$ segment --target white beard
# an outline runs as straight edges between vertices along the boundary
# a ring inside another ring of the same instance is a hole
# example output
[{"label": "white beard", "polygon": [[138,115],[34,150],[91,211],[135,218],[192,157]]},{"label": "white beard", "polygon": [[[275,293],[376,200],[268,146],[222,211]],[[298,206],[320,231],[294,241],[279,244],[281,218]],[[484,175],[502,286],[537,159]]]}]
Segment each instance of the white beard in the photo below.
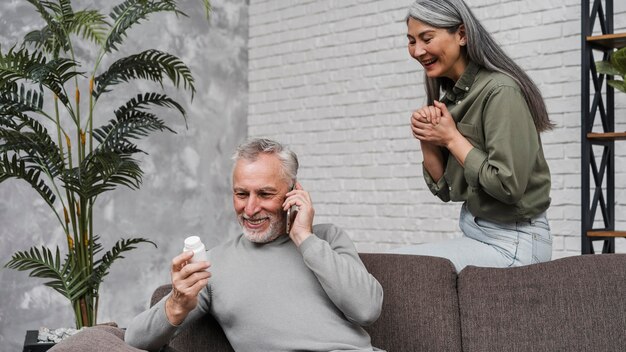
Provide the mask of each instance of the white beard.
[{"label": "white beard", "polygon": [[244,236],[251,242],[263,244],[268,243],[273,241],[284,233],[284,222],[277,219],[272,215],[268,215],[270,223],[269,227],[264,231],[252,231],[247,228],[243,225],[244,222],[242,214],[237,218],[242,228]]}]

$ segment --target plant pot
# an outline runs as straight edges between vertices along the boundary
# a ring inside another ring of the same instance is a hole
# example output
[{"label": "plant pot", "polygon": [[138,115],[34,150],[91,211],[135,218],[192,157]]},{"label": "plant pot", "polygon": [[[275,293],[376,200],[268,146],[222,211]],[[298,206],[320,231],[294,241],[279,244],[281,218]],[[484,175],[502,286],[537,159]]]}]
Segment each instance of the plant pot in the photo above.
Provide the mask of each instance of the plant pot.
[{"label": "plant pot", "polygon": [[38,330],[27,330],[24,343],[23,352],[43,352],[48,350],[56,344],[53,342],[38,342]]}]

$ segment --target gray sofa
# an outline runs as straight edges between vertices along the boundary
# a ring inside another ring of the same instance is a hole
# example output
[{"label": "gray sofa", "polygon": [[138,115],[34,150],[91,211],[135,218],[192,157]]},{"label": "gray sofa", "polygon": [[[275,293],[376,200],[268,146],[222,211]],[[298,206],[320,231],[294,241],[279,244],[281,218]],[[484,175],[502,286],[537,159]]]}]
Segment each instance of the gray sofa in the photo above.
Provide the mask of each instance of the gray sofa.
[{"label": "gray sofa", "polygon": [[[440,258],[390,254],[360,254],[369,271],[382,283],[385,295],[382,315],[376,322],[367,328],[372,338],[373,345],[391,352],[498,351],[568,352],[585,351],[626,351],[626,254],[607,254],[570,257],[524,267],[503,269],[468,267],[457,275],[450,261]],[[220,327],[211,317],[207,316],[173,339],[168,349],[172,351],[233,351]],[[164,285],[154,291],[152,305],[170,291],[170,285]],[[71,342],[64,346],[59,351],[71,351]],[[75,339],[85,338],[77,335]]]}]

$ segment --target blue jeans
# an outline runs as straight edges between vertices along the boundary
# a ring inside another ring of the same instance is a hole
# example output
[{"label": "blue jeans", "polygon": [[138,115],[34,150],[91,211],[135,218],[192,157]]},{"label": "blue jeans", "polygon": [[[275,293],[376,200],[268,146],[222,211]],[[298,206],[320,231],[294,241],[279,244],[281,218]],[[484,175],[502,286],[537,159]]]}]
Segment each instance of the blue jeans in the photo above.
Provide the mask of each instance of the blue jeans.
[{"label": "blue jeans", "polygon": [[472,215],[463,203],[460,215],[459,224],[463,233],[462,237],[446,241],[409,246],[392,249],[389,253],[436,256],[446,258],[452,261],[457,271],[461,271],[464,267],[469,265],[487,267],[506,267],[519,266],[548,261],[551,259],[552,249],[552,238],[548,221],[545,212],[528,221],[523,221],[508,223],[492,222]]}]

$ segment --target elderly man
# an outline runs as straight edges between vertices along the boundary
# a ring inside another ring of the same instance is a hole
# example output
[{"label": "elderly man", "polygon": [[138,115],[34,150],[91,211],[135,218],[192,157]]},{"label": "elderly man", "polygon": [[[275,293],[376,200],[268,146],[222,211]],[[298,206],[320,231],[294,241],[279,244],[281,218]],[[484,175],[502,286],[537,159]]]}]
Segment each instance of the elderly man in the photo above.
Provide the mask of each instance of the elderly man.
[{"label": "elderly man", "polygon": [[[298,163],[296,155],[278,143],[267,139],[253,139],[240,146],[236,152],[232,179],[234,208],[243,233],[210,250],[208,262],[190,263],[194,252],[185,252],[172,259],[171,274],[173,289],[171,294],[133,320],[126,331],[126,341],[131,345],[142,349],[157,350],[167,343],[175,334],[204,314],[212,314],[221,325],[234,349],[239,351],[374,351],[368,333],[361,327],[375,322],[381,311],[383,293],[381,285],[365,268],[348,236],[341,229],[329,224],[313,226],[314,210],[310,196],[296,180]],[[292,207],[299,209],[292,216],[291,226],[287,226],[287,210]]]}]

